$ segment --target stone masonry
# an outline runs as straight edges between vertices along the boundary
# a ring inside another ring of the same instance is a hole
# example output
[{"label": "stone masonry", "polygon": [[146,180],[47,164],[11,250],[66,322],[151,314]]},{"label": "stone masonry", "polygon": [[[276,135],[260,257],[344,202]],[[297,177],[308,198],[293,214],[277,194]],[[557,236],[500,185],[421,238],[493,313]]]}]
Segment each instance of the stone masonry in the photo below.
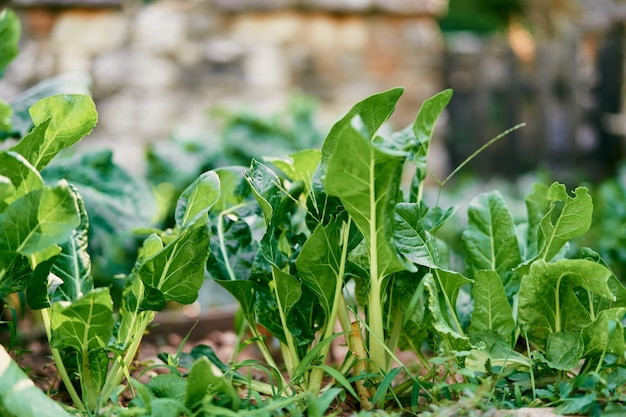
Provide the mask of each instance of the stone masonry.
[{"label": "stone masonry", "polygon": [[413,120],[423,100],[442,89],[441,62],[444,43],[435,18],[447,9],[447,0],[255,0],[159,0],[149,3],[104,1],[86,4],[81,0],[62,2],[22,0],[11,5],[22,21],[21,54],[0,81],[0,96],[8,100],[45,78],[88,74],[92,81],[93,96],[99,112],[99,124],[90,137],[84,140],[82,146],[114,148],[118,162],[130,170],[141,173],[145,144],[175,135],[186,137],[210,137],[214,128],[207,114],[215,106],[234,108],[245,106],[261,113],[273,113],[283,108],[292,93],[298,90],[320,100],[318,115],[323,129],[327,129],[355,103],[368,95],[396,86],[407,88],[392,121],[395,128],[402,128]]}]

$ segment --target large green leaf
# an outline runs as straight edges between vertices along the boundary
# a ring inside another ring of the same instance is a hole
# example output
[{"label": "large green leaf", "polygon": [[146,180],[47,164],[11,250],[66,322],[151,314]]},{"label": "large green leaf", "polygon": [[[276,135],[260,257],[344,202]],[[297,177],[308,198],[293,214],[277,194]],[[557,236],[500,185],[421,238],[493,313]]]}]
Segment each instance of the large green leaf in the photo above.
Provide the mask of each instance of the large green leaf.
[{"label": "large green leaf", "polygon": [[327,226],[320,225],[314,230],[305,243],[296,261],[297,270],[303,284],[313,291],[322,307],[327,318],[331,315],[337,289],[343,285],[343,278],[340,274],[340,264],[341,252],[339,231],[336,224],[332,223]]},{"label": "large green leaf", "polygon": [[520,264],[522,260],[518,244],[515,226],[512,216],[504,200],[498,190],[476,196],[471,202],[468,211],[468,224],[462,235],[462,241],[466,256],[466,263],[470,276],[479,270],[490,270],[495,271],[501,276]]},{"label": "large green leaf", "polygon": [[184,304],[190,304],[196,300],[204,279],[204,264],[207,258],[210,238],[208,227],[204,224],[199,227],[183,230],[177,238],[168,244],[155,255],[145,260],[139,269],[139,275],[144,284],[161,292],[166,301],[174,301]]},{"label": "large green leaf", "polygon": [[80,216],[76,198],[66,182],[61,182],[53,187],[47,187],[28,193],[11,204],[0,216],[0,249],[26,255],[31,255],[47,249],[51,246],[60,244],[67,240],[80,223]]},{"label": "large green leaf", "polygon": [[548,190],[547,197],[550,202],[550,209],[541,221],[538,237],[539,247],[539,256],[547,261],[551,260],[569,240],[581,236],[587,232],[591,224],[592,219],[593,203],[587,189],[583,187],[576,188],[572,198],[567,192],[566,188],[563,184],[553,183]]},{"label": "large green leaf", "polygon": [[512,340],[512,334],[515,327],[515,323],[513,318],[512,309],[503,288],[502,281],[496,271],[490,270],[478,270],[474,275],[474,283],[472,287],[472,294],[474,301],[474,307],[471,318],[471,323],[469,329],[469,333],[484,332],[494,332],[500,336],[503,340],[510,344]]},{"label": "large green leaf", "polygon": [[5,70],[10,63],[19,53],[18,43],[21,31],[21,27],[19,19],[13,11],[9,9],[4,9],[0,11],[0,78],[4,75]]},{"label": "large green leaf", "polygon": [[202,174],[191,184],[184,190],[179,199],[176,207],[175,216],[176,222],[181,228],[185,228],[195,223],[204,215],[209,212],[211,208],[218,200],[220,193],[220,180],[217,174],[213,171],[209,171]]},{"label": "large green leaf", "polygon": [[333,127],[323,146],[323,158],[328,157],[324,187],[327,194],[338,197],[367,241],[372,267],[376,268],[378,276],[370,278],[378,280],[387,274],[406,269],[393,242],[394,209],[399,191],[403,164],[407,155],[406,152],[385,148],[376,144],[383,139],[376,136],[377,132],[393,111],[395,104],[402,93],[402,89],[395,89],[370,97],[359,104]]},{"label": "large green leaf", "polygon": [[580,259],[563,259],[553,263],[547,263],[541,259],[532,263],[528,275],[522,277],[519,293],[519,306],[518,311],[519,319],[528,333],[530,341],[537,344],[541,347],[545,348],[548,336],[553,333],[578,330],[590,323],[590,318],[587,310],[580,302],[574,293],[574,288],[580,287],[594,294],[610,299],[614,299],[607,282],[611,274],[609,270],[596,262]]},{"label": "large green leaf", "polygon": [[0,414],[4,417],[70,417],[70,414],[65,411],[59,404],[49,397],[39,388],[29,378],[20,367],[9,355],[3,346],[0,345]]},{"label": "large green leaf", "polygon": [[89,96],[80,94],[60,94],[40,100],[30,108],[30,115],[36,127],[49,120],[48,125],[42,140],[41,136],[29,134],[11,149],[21,154],[35,167],[39,170],[43,169],[61,150],[73,145],[91,132],[97,122],[97,114],[93,100]]}]

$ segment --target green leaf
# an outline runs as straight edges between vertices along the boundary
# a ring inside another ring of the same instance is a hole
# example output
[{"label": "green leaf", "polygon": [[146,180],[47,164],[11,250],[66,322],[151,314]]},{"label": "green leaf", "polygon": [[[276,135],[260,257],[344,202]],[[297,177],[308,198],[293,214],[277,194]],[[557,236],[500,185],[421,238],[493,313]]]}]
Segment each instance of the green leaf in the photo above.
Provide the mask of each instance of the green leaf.
[{"label": "green leaf", "polygon": [[321,159],[321,151],[317,149],[306,149],[290,155],[286,158],[263,158],[270,162],[286,175],[292,181],[301,181],[306,184],[307,193],[312,187],[313,176],[318,166]]},{"label": "green leaf", "polygon": [[254,317],[254,308],[256,284],[254,281],[240,280],[216,280],[215,281],[229,292],[237,300],[245,315],[249,319]]},{"label": "green leaf", "polygon": [[53,253],[49,258],[37,261],[37,265],[33,267],[32,273],[28,276],[27,293],[27,302],[30,308],[36,310],[50,307],[52,303],[52,295],[61,282],[59,278],[50,273],[52,267],[60,250],[58,247],[51,247],[49,251]]},{"label": "green leaf", "polygon": [[334,303],[338,280],[343,281],[343,277],[340,276],[340,264],[341,252],[339,232],[336,224],[332,223],[325,227],[321,224],[316,227],[304,244],[300,253],[296,261],[296,265],[298,272],[303,284],[312,290],[317,297],[322,307],[327,318],[329,317]]},{"label": "green leaf", "polygon": [[424,278],[424,285],[428,292],[428,308],[432,316],[432,326],[437,333],[449,341],[453,348],[462,349],[469,347],[469,340],[464,334],[456,317],[456,311],[455,306],[459,289],[464,285],[472,282],[460,274],[448,271],[434,270],[436,274],[428,275]]},{"label": "green leaf", "polygon": [[323,161],[327,158],[326,176],[324,180],[324,187],[327,194],[339,198],[366,240],[371,257],[370,261],[379,275],[370,279],[377,280],[386,275],[406,268],[393,242],[394,209],[401,179],[403,164],[407,155],[406,152],[385,148],[377,143],[383,140],[375,134],[392,113],[396,103],[402,93],[402,89],[395,89],[370,97],[357,105],[348,114],[333,127],[323,146]]},{"label": "green leaf", "polygon": [[109,361],[106,347],[113,334],[114,321],[112,303],[108,288],[98,288],[70,304],[64,303],[55,303],[52,308],[51,321],[51,347],[59,349],[73,348],[80,368],[80,378],[84,403],[88,409],[94,409],[100,392],[105,382],[109,365]]},{"label": "green leaf", "polygon": [[0,174],[9,179],[13,185],[14,191],[10,196],[6,196],[3,200],[9,204],[31,191],[43,188],[44,182],[39,172],[22,156],[16,152],[6,151],[0,153]]},{"label": "green leaf", "polygon": [[18,137],[25,137],[33,127],[33,123],[29,111],[32,106],[42,99],[61,94],[80,94],[89,95],[91,86],[91,78],[88,73],[72,72],[46,78],[20,94],[15,98],[11,99],[10,104],[13,110],[12,123],[13,134]]},{"label": "green leaf", "polygon": [[188,385],[188,381],[180,375],[171,373],[169,374],[161,374],[152,378],[147,385],[156,398],[168,398],[183,402],[185,398]]},{"label": "green leaf", "polygon": [[93,349],[104,349],[111,336],[114,322],[112,304],[108,288],[98,288],[68,305],[58,303],[54,303],[51,317],[52,333],[51,346],[60,349],[71,347],[78,352],[87,352]]},{"label": "green leaf", "polygon": [[60,94],[40,100],[30,108],[30,115],[36,127],[50,120],[43,139],[38,135],[28,135],[10,149],[21,154],[35,167],[39,170],[43,169],[61,150],[73,145],[91,132],[97,122],[97,114],[93,100],[88,95],[72,94]]},{"label": "green leaf", "polygon": [[280,191],[279,186],[280,182],[276,174],[267,167],[253,159],[250,170],[246,174],[246,179],[249,184],[262,211],[266,224],[269,224],[273,214],[274,208],[273,209],[275,199],[279,198]]},{"label": "green leaf", "polygon": [[208,212],[218,199],[220,194],[220,180],[217,174],[213,171],[209,171],[202,174],[190,185],[183,192],[180,197],[176,206],[175,217],[177,225],[183,229],[194,224],[204,215]]},{"label": "green leaf", "polygon": [[34,385],[34,384],[15,361],[11,358],[3,346],[0,346],[0,415],[7,417],[70,417],[70,414],[65,411],[61,406],[49,397],[39,388]]},{"label": "green leaf", "polygon": [[0,141],[3,136],[11,134],[12,121],[11,123],[11,117],[13,113],[11,106],[0,97]]},{"label": "green leaf", "polygon": [[0,216],[0,250],[4,250],[19,253],[25,255],[31,255],[63,242],[70,237],[74,229],[80,225],[80,219],[77,201],[67,182],[60,182],[56,187],[48,187],[28,193],[11,204]]},{"label": "green leaf", "polygon": [[[541,259],[532,263],[528,275],[522,277],[519,293],[519,305],[518,310],[519,320],[525,327],[531,342],[538,344],[541,348],[545,348],[548,336],[553,333],[578,330],[590,323],[589,313],[573,293],[575,287],[580,287],[592,293],[612,300],[614,297],[609,288],[607,282],[611,273],[608,269],[601,265],[592,261],[580,259],[563,259],[553,263],[547,263]],[[574,316],[576,319],[567,319]],[[581,317],[587,318],[581,321]]]},{"label": "green leaf", "polygon": [[204,223],[201,227],[183,230],[179,236],[164,247],[157,253],[144,261],[139,269],[139,275],[144,284],[160,291],[166,301],[174,301],[184,304],[190,304],[196,300],[204,279],[204,264],[207,258],[209,243],[209,229]]},{"label": "green leaf", "polygon": [[505,346],[501,343],[496,343],[484,349],[472,349],[469,354],[465,359],[465,366],[470,370],[484,373],[489,371],[487,368],[499,367],[503,368],[503,374],[508,374],[510,370],[515,370],[528,371],[531,367],[530,361],[527,357],[508,346]]},{"label": "green leaf", "polygon": [[420,211],[420,205],[416,203],[398,203],[395,208],[395,218],[394,241],[399,251],[410,262],[428,267],[433,267],[438,265],[438,258],[437,254],[433,248],[432,236],[425,230],[424,223]]},{"label": "green leaf", "polygon": [[528,223],[526,241],[526,246],[524,255],[524,259],[529,260],[535,258],[537,255],[539,250],[538,246],[539,236],[539,231],[540,223],[542,219],[550,209],[550,202],[547,197],[548,192],[548,188],[545,184],[539,183],[534,183],[531,192],[526,196],[525,201],[527,212]]},{"label": "green leaf", "polygon": [[274,266],[272,266],[278,298],[285,317],[288,317],[291,310],[301,298],[302,294],[301,283],[294,277],[282,271]]},{"label": "green leaf", "polygon": [[471,323],[469,329],[469,333],[491,331],[496,333],[505,341],[510,345],[512,341],[512,334],[515,328],[515,323],[513,318],[512,309],[509,303],[500,278],[496,271],[490,270],[478,270],[474,276],[474,283],[472,287],[472,294],[474,301],[474,308],[471,318]]},{"label": "green leaf", "polygon": [[471,201],[468,211],[468,224],[462,235],[462,242],[465,250],[468,273],[472,275],[479,270],[494,270],[501,276],[520,264],[522,260],[518,244],[515,226],[512,216],[501,194],[497,190],[477,196]]},{"label": "green leaf", "polygon": [[19,19],[13,11],[9,9],[4,9],[0,11],[0,77],[4,76],[4,72],[10,63],[17,56],[19,52],[18,44],[21,31],[21,27]]},{"label": "green leaf", "polygon": [[69,239],[61,245],[61,253],[52,266],[52,272],[63,281],[58,288],[55,300],[73,301],[76,300],[93,289],[93,280],[90,273],[91,269],[90,257],[87,251],[89,222],[87,213],[85,209],[83,201],[74,188],[70,185],[70,190],[74,195],[78,204],[80,219],[80,224],[72,233]]},{"label": "green leaf", "polygon": [[[0,175],[0,212],[3,211],[3,206],[2,202],[7,199],[15,193],[16,189],[11,180],[11,179],[4,175]],[[2,154],[0,154],[0,158],[2,158]]]},{"label": "green leaf", "polygon": [[212,395],[221,407],[227,407],[235,411],[239,410],[241,401],[235,389],[224,376],[219,376],[215,374],[212,364],[207,357],[202,356],[193,363],[189,372],[185,396],[185,404],[192,409],[201,404],[204,398],[208,395]]},{"label": "green leaf", "polygon": [[591,224],[593,207],[592,199],[585,187],[579,187],[574,190],[575,197],[569,196],[564,184],[553,183],[548,190],[547,197],[550,202],[550,209],[541,221],[538,237],[540,250],[538,256],[547,261],[551,260],[569,240],[583,235],[587,232]]},{"label": "green leaf", "polygon": [[[614,295],[615,299],[611,300],[600,297],[594,297],[593,303],[593,307],[596,312],[599,312],[608,309],[626,306],[626,288],[618,278],[612,272],[608,281],[608,285],[612,294]],[[581,258],[591,260],[604,266],[608,269],[610,269],[606,262],[602,259],[598,253],[588,248],[584,247],[581,250]]]},{"label": "green leaf", "polygon": [[219,176],[220,190],[219,198],[211,208],[211,213],[220,213],[242,203],[247,200],[251,193],[251,189],[245,177],[246,168],[238,166],[232,166],[228,167],[223,167],[213,170]]},{"label": "green leaf", "polygon": [[624,337],[624,329],[621,324],[626,314],[626,307],[614,308],[601,311],[593,322],[582,329],[581,334],[585,346],[584,357],[597,357],[601,355],[605,352],[617,355],[622,355],[626,347]]},{"label": "green leaf", "polygon": [[[142,281],[132,274],[128,279],[122,295],[122,299],[114,332],[114,338],[110,341],[109,346],[112,350],[122,353],[125,352],[131,342],[135,339],[143,337],[143,330],[142,323],[151,322],[153,315],[153,311],[143,311],[144,300],[149,297],[152,302],[151,293],[146,288]],[[165,303],[160,292],[158,294],[161,298],[157,300],[154,304],[161,303],[157,308],[151,310],[159,310],[163,308]]]},{"label": "green leaf", "polygon": [[417,164],[416,178],[420,183],[426,178],[426,165],[429,147],[435,127],[436,122],[444,108],[449,104],[453,94],[453,90],[447,89],[424,101],[420,109],[412,128],[413,133],[417,141],[416,148],[412,150],[415,154],[414,158]]},{"label": "green leaf", "polygon": [[552,368],[559,370],[563,370],[567,371],[572,369],[580,363],[584,350],[584,345],[583,340],[579,332],[559,332],[550,334],[547,338],[546,357],[548,365]]}]

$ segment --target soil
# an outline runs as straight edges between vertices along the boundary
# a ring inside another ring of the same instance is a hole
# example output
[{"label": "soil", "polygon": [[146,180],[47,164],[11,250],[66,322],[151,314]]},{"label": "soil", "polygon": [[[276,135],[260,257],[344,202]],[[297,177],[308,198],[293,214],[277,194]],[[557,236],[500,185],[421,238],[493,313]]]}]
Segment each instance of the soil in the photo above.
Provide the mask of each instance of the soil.
[{"label": "soil", "polygon": [[[234,314],[230,311],[212,313],[210,317],[197,320],[181,320],[180,314],[157,316],[156,323],[144,337],[135,362],[135,369],[133,376],[145,382],[159,372],[170,372],[165,368],[156,368],[140,376],[139,372],[151,365],[163,363],[157,356],[161,353],[175,354],[187,336],[182,352],[187,352],[197,345],[210,345],[222,361],[227,362],[237,343],[237,335],[231,330]],[[10,351],[11,355],[28,375],[34,383],[56,401],[71,404],[71,401],[60,380],[50,352],[47,340],[42,331],[34,331],[17,343],[17,347]],[[556,415],[548,408],[527,408],[516,410],[490,410],[490,412],[471,414],[486,417],[551,417]],[[238,356],[238,360],[253,359],[262,359],[252,344]],[[335,410],[338,416],[349,416],[356,404],[342,404],[345,411]],[[331,356],[343,357],[345,347],[339,345],[334,347]],[[455,416],[462,415],[454,412],[446,414],[444,410],[443,415]],[[6,346],[6,340],[1,340],[2,344]]]}]

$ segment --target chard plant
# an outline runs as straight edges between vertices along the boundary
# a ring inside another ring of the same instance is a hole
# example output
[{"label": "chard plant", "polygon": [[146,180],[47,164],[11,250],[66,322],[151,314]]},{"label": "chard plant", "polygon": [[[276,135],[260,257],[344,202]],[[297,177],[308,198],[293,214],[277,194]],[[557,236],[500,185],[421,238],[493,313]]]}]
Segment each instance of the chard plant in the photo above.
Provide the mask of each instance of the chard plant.
[{"label": "chard plant", "polygon": [[[623,412],[625,343],[622,321],[626,313],[626,289],[597,253],[585,247],[572,254],[567,245],[585,234],[591,226],[593,203],[586,187],[570,191],[562,184],[536,184],[526,198],[526,218],[515,220],[501,194],[495,190],[478,195],[470,203],[467,223],[460,235],[464,253],[454,255],[437,233],[457,210],[426,204],[427,156],[436,121],[453,95],[448,89],[425,101],[411,127],[386,134],[386,124],[404,90],[397,87],[362,100],[332,127],[320,150],[303,150],[287,157],[253,161],[249,167],[226,167],[205,172],[185,188],[178,198],[171,229],[144,228],[137,231],[145,236],[132,270],[119,279],[124,287],[119,306],[114,306],[109,287],[94,286],[88,251],[89,218],[79,184],[63,179],[45,181],[41,172],[62,151],[88,135],[98,121],[95,105],[87,94],[57,94],[38,101],[29,107],[30,128],[23,134],[13,128],[11,103],[0,102],[1,130],[18,141],[0,152],[0,294],[6,299],[19,292],[31,309],[41,313],[55,364],[73,404],[60,406],[34,387],[3,347],[0,351],[0,411],[7,416],[109,415],[113,416],[324,415],[333,403],[353,396],[363,411],[379,408],[416,413],[447,399],[475,405],[497,400],[499,406],[558,405],[563,413]],[[195,346],[189,354],[163,355],[169,372],[142,384],[132,377],[130,365],[155,314],[171,302],[192,303],[207,274],[233,295],[241,307],[236,326],[240,343],[225,364],[206,346]],[[12,11],[0,12],[0,45],[13,57],[20,26]],[[256,344],[264,361],[237,361],[238,353],[249,344]],[[400,362],[397,349],[413,351],[418,369]],[[331,346],[344,340],[349,348],[344,358],[331,357]],[[249,366],[266,372],[262,382],[244,373]],[[132,398],[127,408],[120,400],[123,391],[130,390]],[[450,255],[463,256],[463,266],[455,268]],[[2,71],[10,60],[0,61]]]},{"label": "chard plant", "polygon": [[[241,176],[232,169],[217,170],[222,182],[231,184],[222,196],[229,195],[228,204],[216,204],[210,211],[216,234],[207,266],[210,275],[237,299],[252,336],[277,376],[276,392],[322,392],[326,374],[359,400],[363,410],[391,403],[405,408],[401,395],[410,396],[409,407],[416,407],[418,393],[431,400],[438,397],[426,388],[433,385],[399,362],[394,354],[398,348],[412,350],[421,361],[425,374],[442,360],[423,357],[423,346],[428,346],[439,358],[451,358],[455,374],[478,387],[485,377],[505,381],[521,372],[529,379],[525,384],[510,382],[513,388],[537,401],[546,384],[561,384],[573,375],[605,371],[624,360],[624,336],[621,322],[625,313],[624,287],[595,252],[586,248],[573,257],[567,250],[569,242],[584,235],[590,229],[593,206],[587,188],[577,187],[571,195],[563,184],[536,185],[526,199],[527,219],[515,220],[498,190],[482,194],[471,201],[467,225],[462,233],[464,267],[454,271],[447,245],[435,235],[454,213],[456,208],[429,207],[424,200],[428,148],[437,119],[453,94],[445,90],[425,102],[411,127],[384,137],[381,132],[403,90],[399,87],[370,97],[354,106],[330,131],[320,151],[303,151],[286,158],[266,158],[273,168],[256,160]],[[350,349],[339,368],[333,368],[328,361],[329,346],[344,335]],[[260,327],[278,340],[287,377],[281,375]],[[411,180],[406,182],[406,172],[413,172]],[[452,385],[444,384],[449,397]],[[541,374],[541,387],[534,378]]]}]

